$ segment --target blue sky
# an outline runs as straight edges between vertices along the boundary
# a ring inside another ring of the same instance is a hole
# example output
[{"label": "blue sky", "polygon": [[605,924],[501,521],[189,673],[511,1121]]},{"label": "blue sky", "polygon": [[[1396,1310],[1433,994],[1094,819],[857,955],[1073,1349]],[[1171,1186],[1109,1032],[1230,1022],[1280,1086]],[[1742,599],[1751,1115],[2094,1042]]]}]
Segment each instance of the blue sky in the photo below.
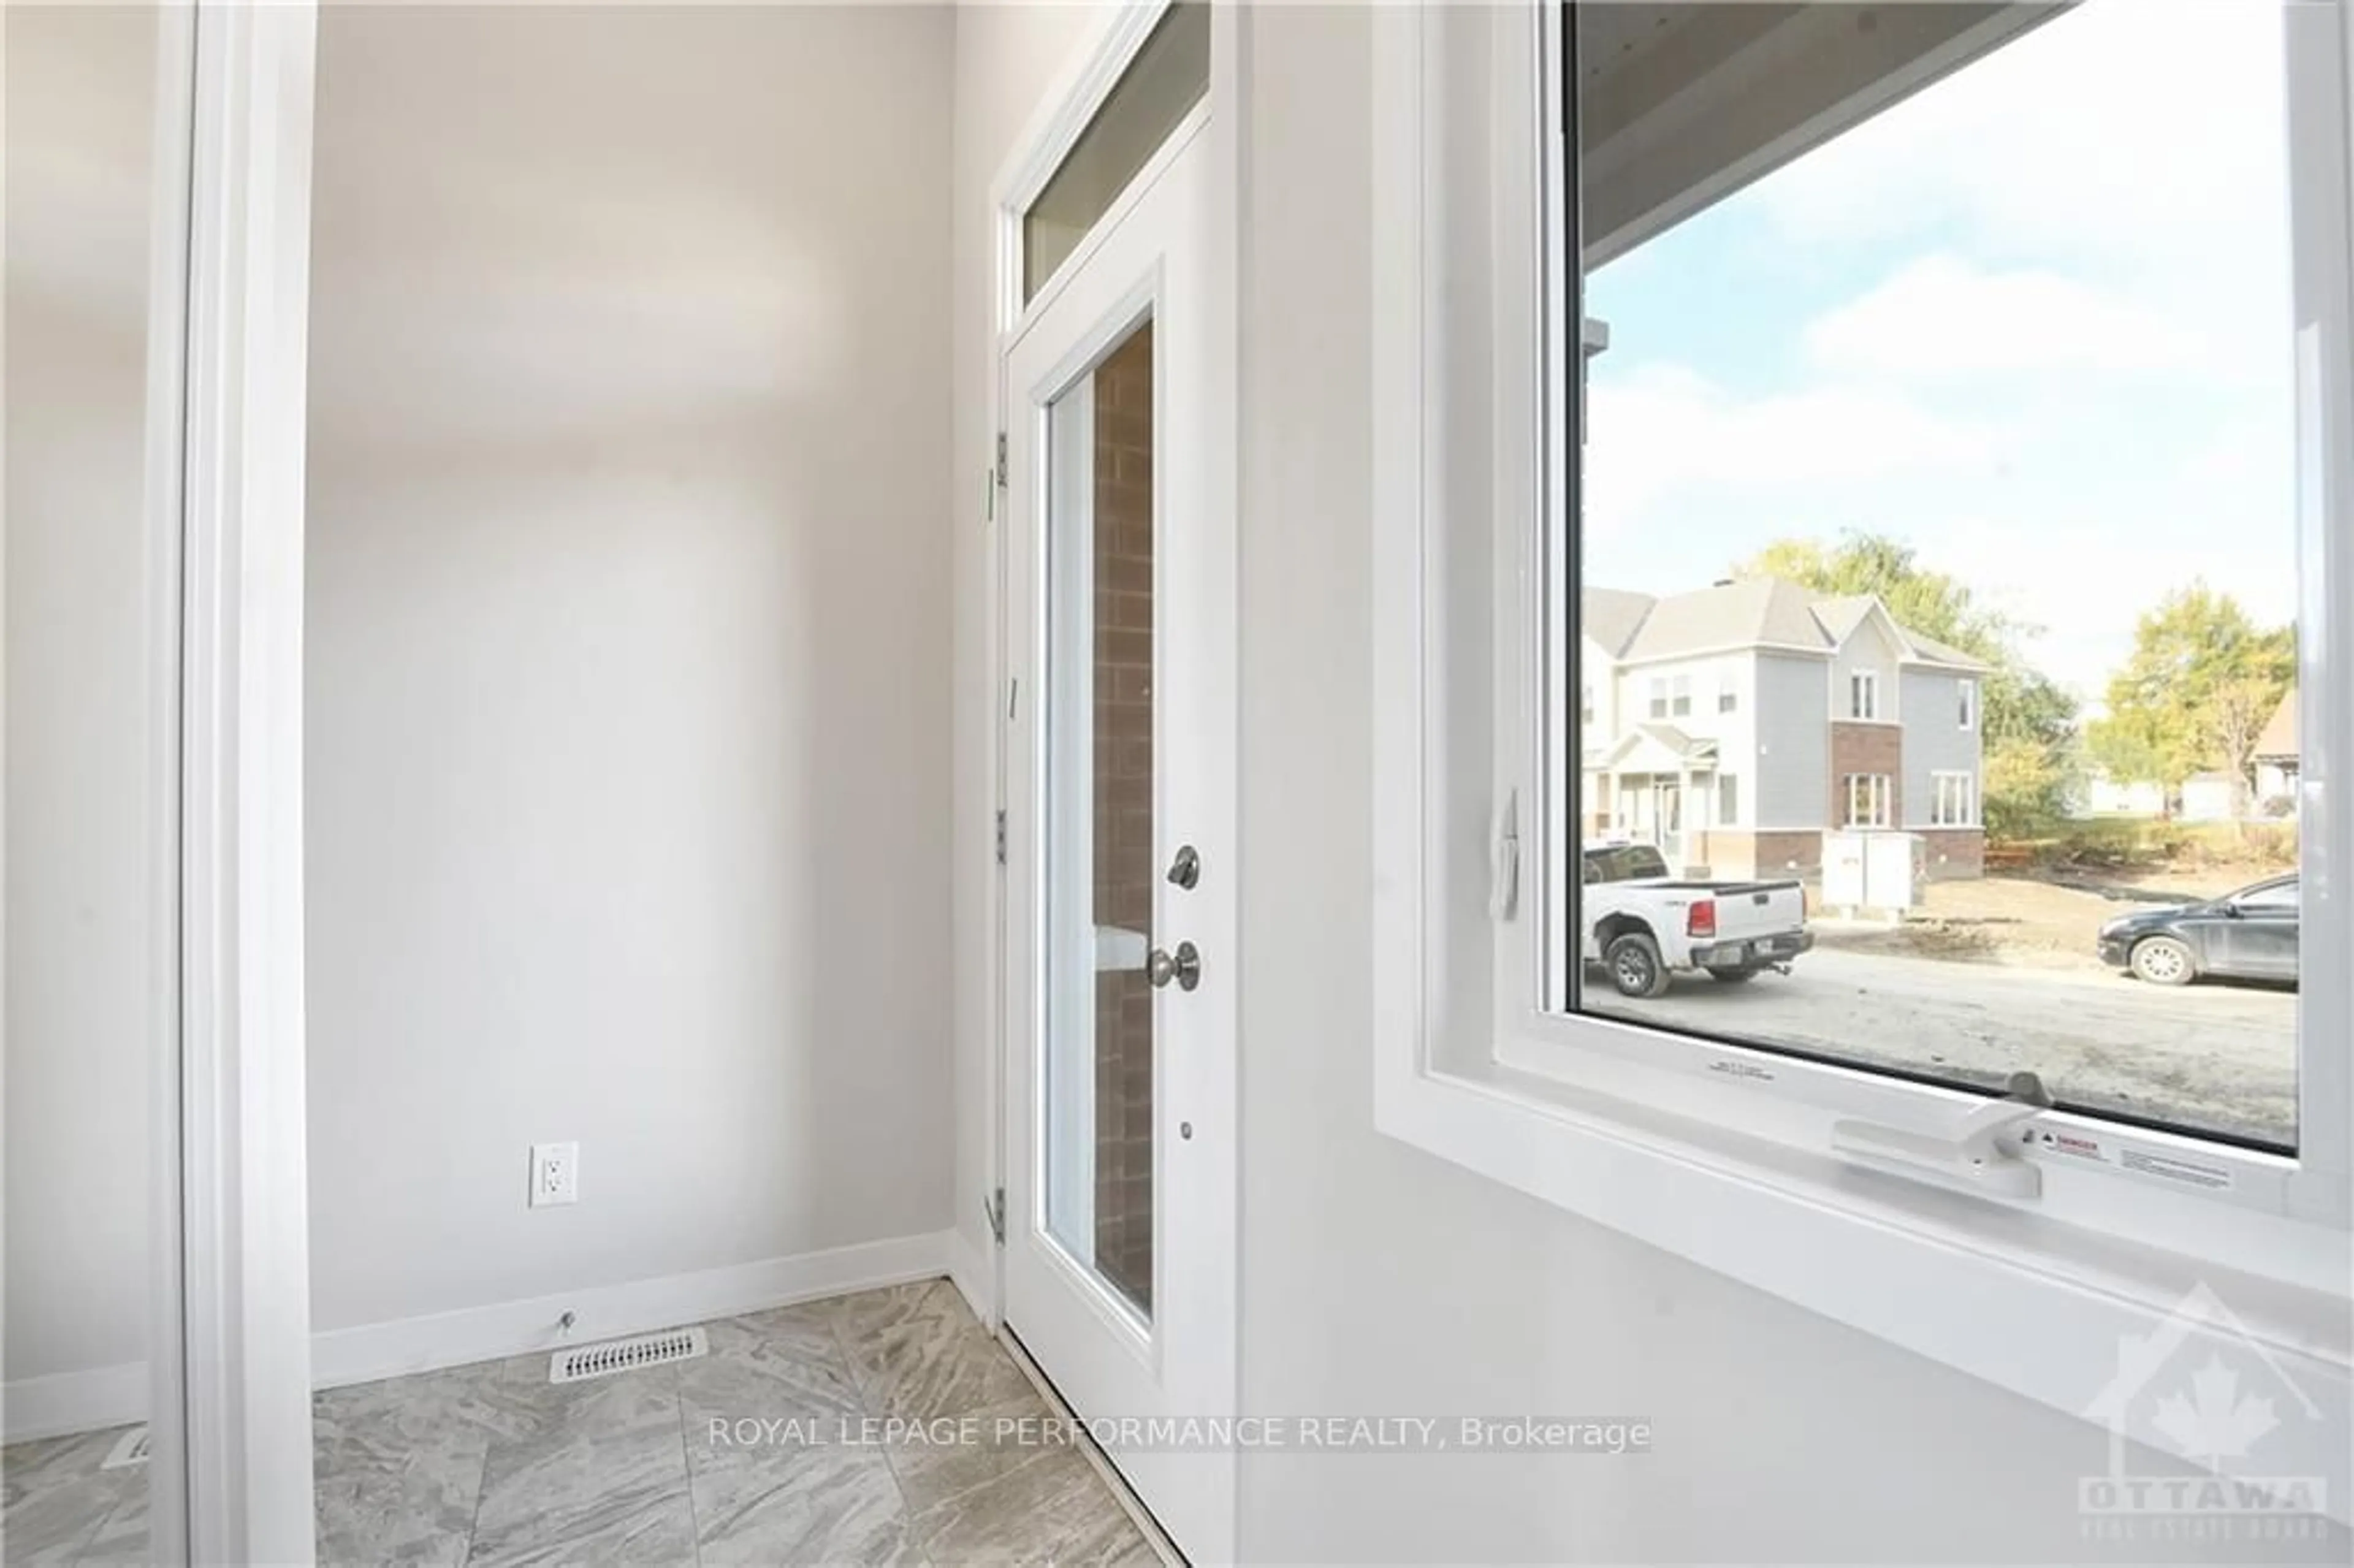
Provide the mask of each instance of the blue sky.
[{"label": "blue sky", "polygon": [[1589,278],[1587,311],[1610,323],[1613,345],[1593,363],[1586,524],[1586,580],[1659,593],[1703,585],[1775,537],[1864,528],[1902,537],[2003,609],[2044,630],[2029,645],[2036,663],[2090,700],[2129,651],[2134,619],[2167,590],[2202,576],[2268,620],[2287,620],[2295,605],[2293,350],[2281,28],[2277,5],[2258,0],[2091,0],[1601,269]]}]

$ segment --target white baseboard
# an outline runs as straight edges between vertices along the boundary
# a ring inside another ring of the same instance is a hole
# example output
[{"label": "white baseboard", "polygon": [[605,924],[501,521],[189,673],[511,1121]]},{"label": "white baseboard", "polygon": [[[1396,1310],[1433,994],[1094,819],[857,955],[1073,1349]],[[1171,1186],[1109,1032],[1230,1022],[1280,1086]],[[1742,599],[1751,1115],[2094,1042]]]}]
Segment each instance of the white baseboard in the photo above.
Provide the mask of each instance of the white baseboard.
[{"label": "white baseboard", "polygon": [[0,1384],[0,1440],[8,1444],[143,1422],[150,1405],[147,1364],[138,1361],[20,1380]]},{"label": "white baseboard", "polygon": [[960,1228],[945,1233],[948,1276],[960,1290],[976,1318],[993,1330],[997,1324],[996,1272],[989,1254]]},{"label": "white baseboard", "polygon": [[[316,1388],[331,1388],[717,1319],[849,1292],[949,1275],[971,1245],[952,1231],[863,1244],[742,1265],[317,1333],[312,1343],[312,1382]],[[139,1362],[14,1382],[0,1386],[0,1439],[8,1443],[143,1421],[149,1404],[145,1364]],[[576,1315],[569,1335],[556,1325],[567,1309]]]},{"label": "white baseboard", "polygon": [[[313,1334],[312,1379],[315,1387],[329,1388],[704,1321],[838,1294],[941,1276],[948,1272],[949,1233],[930,1233],[719,1268]],[[569,1335],[559,1332],[557,1322],[567,1309],[577,1316]]]}]

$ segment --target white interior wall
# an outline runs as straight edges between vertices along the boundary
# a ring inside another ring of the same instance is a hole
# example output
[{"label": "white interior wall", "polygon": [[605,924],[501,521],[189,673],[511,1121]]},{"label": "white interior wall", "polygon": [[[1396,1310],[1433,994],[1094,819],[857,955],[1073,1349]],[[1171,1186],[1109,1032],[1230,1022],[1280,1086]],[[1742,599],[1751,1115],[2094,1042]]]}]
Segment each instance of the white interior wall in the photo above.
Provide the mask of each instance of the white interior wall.
[{"label": "white interior wall", "polygon": [[10,6],[5,11],[5,1338],[0,1353],[15,1422],[44,1400],[27,1385],[140,1360],[147,1319],[150,1042],[168,1000],[150,993],[150,944],[164,908],[151,880],[148,747],[170,697],[152,677],[142,507],[155,20],[143,9]]},{"label": "white interior wall", "polygon": [[[945,1230],[950,1204],[949,779],[949,173],[952,15],[941,6],[332,7],[321,17],[313,289],[308,614],[309,1004],[313,1321],[323,1331]],[[580,1142],[578,1206],[525,1207],[527,1145]]]}]

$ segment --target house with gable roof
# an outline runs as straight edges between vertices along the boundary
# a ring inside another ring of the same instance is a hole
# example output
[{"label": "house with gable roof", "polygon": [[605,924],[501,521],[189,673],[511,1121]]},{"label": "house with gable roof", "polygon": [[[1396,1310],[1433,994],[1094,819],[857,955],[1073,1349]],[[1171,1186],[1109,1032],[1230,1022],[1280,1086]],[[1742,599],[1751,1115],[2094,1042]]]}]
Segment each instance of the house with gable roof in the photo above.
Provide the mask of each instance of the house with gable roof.
[{"label": "house with gable roof", "polygon": [[1585,589],[1579,672],[1582,748],[1581,815],[1585,836],[1652,842],[1681,872],[1734,877],[1818,874],[1827,831],[1903,831],[1921,835],[1929,876],[1976,877],[1983,869],[1981,709],[1985,662],[1899,624],[1875,596],[1823,598],[1783,580],[1757,577],[1660,598],[1603,588]]},{"label": "house with gable roof", "polygon": [[2282,698],[2257,741],[2253,755],[2255,775],[2254,799],[2259,810],[2269,815],[2294,814],[2301,776],[2301,750],[2298,730],[2298,691],[2293,684]]}]

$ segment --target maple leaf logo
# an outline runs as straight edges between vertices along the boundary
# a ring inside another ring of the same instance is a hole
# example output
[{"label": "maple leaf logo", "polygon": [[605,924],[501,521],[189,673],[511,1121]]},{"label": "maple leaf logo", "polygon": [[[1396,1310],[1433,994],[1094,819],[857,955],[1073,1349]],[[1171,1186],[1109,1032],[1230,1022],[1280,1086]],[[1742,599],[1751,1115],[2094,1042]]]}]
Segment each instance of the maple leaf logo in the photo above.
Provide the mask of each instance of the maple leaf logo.
[{"label": "maple leaf logo", "polygon": [[2178,1392],[2159,1401],[2152,1425],[2188,1457],[2219,1468],[2222,1459],[2243,1457],[2251,1446],[2278,1425],[2271,1398],[2240,1397],[2238,1374],[2212,1357],[2193,1377],[2189,1399]]}]

